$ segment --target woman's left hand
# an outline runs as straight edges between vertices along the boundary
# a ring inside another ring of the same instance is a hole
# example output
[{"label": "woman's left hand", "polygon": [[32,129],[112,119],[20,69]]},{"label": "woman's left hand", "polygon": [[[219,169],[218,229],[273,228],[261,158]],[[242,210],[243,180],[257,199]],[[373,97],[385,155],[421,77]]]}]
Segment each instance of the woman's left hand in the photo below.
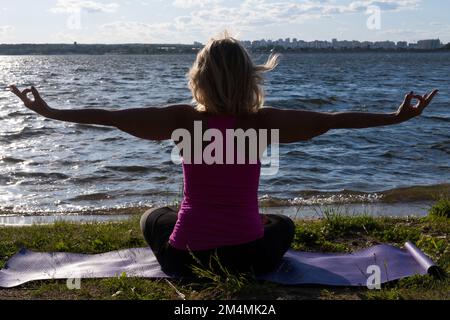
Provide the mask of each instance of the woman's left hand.
[{"label": "woman's left hand", "polygon": [[[401,105],[396,114],[396,115],[400,122],[404,122],[421,115],[426,107],[429,105],[435,96],[439,92],[438,90],[434,90],[429,93],[422,96],[421,95],[417,95],[413,92],[405,96],[404,102]],[[414,99],[418,100],[417,104],[412,105],[412,100]]]},{"label": "woman's left hand", "polygon": [[[15,85],[11,85],[10,90],[18,97],[19,97],[27,108],[45,117],[49,117],[52,113],[53,109],[49,107],[47,103],[42,99],[37,89],[33,85],[30,90],[28,88],[22,91],[19,90]],[[28,96],[29,93],[32,93],[34,100],[31,100]]]}]

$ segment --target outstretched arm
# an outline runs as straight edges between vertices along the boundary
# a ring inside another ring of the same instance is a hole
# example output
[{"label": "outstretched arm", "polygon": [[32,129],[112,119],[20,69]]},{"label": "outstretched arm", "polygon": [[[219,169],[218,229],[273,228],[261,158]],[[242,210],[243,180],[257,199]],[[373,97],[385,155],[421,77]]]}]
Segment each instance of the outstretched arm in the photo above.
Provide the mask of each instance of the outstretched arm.
[{"label": "outstretched arm", "polygon": [[[49,107],[47,103],[42,98],[36,88],[27,89],[20,91],[16,86],[11,86],[11,91],[19,97],[24,103],[26,107],[43,116],[51,119],[68,122],[83,124],[108,126],[115,127],[131,135],[148,140],[167,140],[171,138],[173,131],[181,126],[183,117],[188,112],[193,110],[191,106],[183,105],[171,106],[163,108],[138,108],[114,111],[98,109],[62,110]],[[28,93],[32,93],[34,100],[28,98]]]},{"label": "outstretched arm", "polygon": [[[260,111],[263,119],[264,127],[268,129],[280,129],[280,143],[290,143],[309,140],[313,138],[321,135],[333,129],[358,129],[398,124],[409,120],[420,115],[423,111],[431,102],[439,90],[435,90],[423,96],[416,95],[412,92],[406,96],[403,102],[397,112],[389,113],[371,113],[355,112],[325,113],[295,110],[283,110],[272,108],[264,108]],[[418,99],[418,104],[412,105],[412,99]]]}]

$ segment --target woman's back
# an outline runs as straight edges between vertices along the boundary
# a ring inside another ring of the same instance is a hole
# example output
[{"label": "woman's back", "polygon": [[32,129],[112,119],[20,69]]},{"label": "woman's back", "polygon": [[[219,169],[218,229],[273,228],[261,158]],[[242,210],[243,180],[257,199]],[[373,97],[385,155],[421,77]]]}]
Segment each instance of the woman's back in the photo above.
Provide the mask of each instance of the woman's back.
[{"label": "woman's back", "polygon": [[[260,161],[254,164],[247,162],[243,164],[234,163],[212,164],[203,163],[199,164],[183,161],[184,183],[184,198],[180,208],[178,220],[170,239],[170,244],[177,249],[205,250],[228,245],[235,245],[252,241],[262,238],[264,234],[258,207],[258,191],[261,166]],[[232,117],[213,117],[206,119],[208,129],[219,129],[223,138],[223,155],[227,152],[227,138],[226,130],[235,129],[237,121]],[[240,151],[235,149],[236,154]]]}]

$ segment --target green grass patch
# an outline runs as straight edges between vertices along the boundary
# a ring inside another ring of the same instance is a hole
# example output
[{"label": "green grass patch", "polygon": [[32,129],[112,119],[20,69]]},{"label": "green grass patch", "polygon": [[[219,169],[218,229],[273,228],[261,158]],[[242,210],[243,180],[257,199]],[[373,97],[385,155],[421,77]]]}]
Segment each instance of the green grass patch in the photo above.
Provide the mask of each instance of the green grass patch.
[{"label": "green grass patch", "polygon": [[441,199],[433,205],[429,212],[430,217],[439,218],[450,218],[450,198],[443,198],[445,199]]}]

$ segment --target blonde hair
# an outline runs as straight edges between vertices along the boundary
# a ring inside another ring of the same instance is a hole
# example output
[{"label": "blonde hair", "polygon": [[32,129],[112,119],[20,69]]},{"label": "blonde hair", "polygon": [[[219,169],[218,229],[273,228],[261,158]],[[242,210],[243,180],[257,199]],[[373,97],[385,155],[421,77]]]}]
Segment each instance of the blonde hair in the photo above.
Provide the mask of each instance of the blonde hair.
[{"label": "blonde hair", "polygon": [[199,52],[196,60],[188,75],[189,79],[189,87],[193,95],[193,102],[199,111],[215,114],[238,116],[257,112],[264,104],[263,73],[273,70],[278,65],[279,59],[279,54],[272,55],[272,53],[264,65],[255,65],[245,47],[237,40],[233,38],[226,31],[217,37],[210,40],[203,49]]}]

